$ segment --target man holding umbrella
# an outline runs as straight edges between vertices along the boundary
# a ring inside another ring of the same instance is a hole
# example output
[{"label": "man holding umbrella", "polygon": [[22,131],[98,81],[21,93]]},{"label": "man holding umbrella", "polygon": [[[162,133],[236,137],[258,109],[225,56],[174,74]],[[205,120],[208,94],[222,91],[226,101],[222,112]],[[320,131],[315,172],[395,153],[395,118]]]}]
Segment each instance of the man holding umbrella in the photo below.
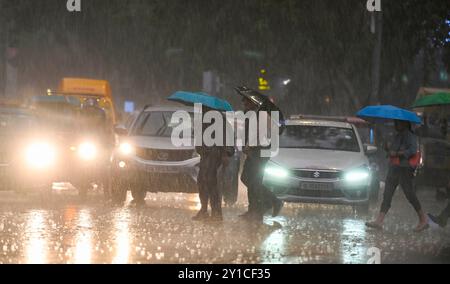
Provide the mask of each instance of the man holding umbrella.
[{"label": "man holding umbrella", "polygon": [[[263,222],[263,217],[266,211],[272,209],[272,216],[278,216],[283,206],[283,202],[280,200],[267,188],[263,184],[264,173],[265,167],[270,158],[261,156],[261,150],[265,149],[259,143],[262,141],[258,141],[258,146],[250,146],[249,123],[247,119],[245,125],[246,142],[244,151],[247,156],[245,162],[241,180],[247,186],[248,194],[248,211],[240,216],[248,220],[259,222]],[[268,98],[261,94],[246,87],[240,87],[235,90],[243,97],[243,103],[245,112],[253,112],[257,115],[262,111],[280,111]]]},{"label": "man holding umbrella", "polygon": [[413,188],[413,181],[415,169],[418,163],[418,147],[417,138],[412,131],[411,123],[421,124],[421,120],[415,113],[391,106],[375,106],[365,108],[358,113],[358,117],[373,119],[393,119],[395,123],[396,135],[393,142],[389,145],[385,143],[385,149],[390,160],[388,173],[385,184],[384,196],[379,215],[375,221],[367,222],[365,226],[377,229],[382,229],[385,217],[391,206],[392,199],[398,185],[401,185],[403,191],[406,197],[417,213],[419,219],[419,223],[413,231],[418,232],[426,230],[429,226],[427,217],[419,201]]},{"label": "man holding umbrella", "polygon": [[[200,157],[199,172],[197,180],[201,207],[200,211],[192,218],[195,221],[203,221],[210,220],[215,222],[219,222],[223,220],[222,211],[222,194],[218,185],[218,169],[227,167],[229,163],[229,157],[234,156],[234,147],[226,147],[226,141],[227,135],[233,135],[230,131],[225,118],[223,118],[223,138],[222,145],[217,145],[207,146],[202,138],[202,145],[195,148]],[[177,92],[168,99],[190,105],[198,103],[202,105],[202,136],[206,129],[216,122],[206,123],[203,122],[203,116],[210,111],[233,111],[231,105],[227,102],[218,98],[202,93]],[[208,205],[211,205],[211,217],[208,212]]]}]

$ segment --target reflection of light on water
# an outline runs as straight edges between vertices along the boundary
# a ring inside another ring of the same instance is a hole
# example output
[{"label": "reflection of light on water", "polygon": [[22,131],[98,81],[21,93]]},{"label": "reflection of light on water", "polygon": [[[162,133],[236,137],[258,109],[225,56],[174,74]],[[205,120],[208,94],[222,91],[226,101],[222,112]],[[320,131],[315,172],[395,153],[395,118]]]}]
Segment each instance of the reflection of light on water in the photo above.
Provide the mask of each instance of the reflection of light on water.
[{"label": "reflection of light on water", "polygon": [[92,221],[91,216],[89,212],[85,210],[81,210],[79,214],[77,224],[79,228],[76,237],[75,257],[74,262],[77,264],[91,264],[92,240],[92,230],[91,232]]},{"label": "reflection of light on water", "polygon": [[200,200],[198,196],[199,195],[189,195],[188,199],[189,205],[188,209],[192,211],[199,211],[201,209],[201,205]]},{"label": "reflection of light on water", "polygon": [[130,239],[129,224],[129,219],[130,217],[129,212],[124,210],[117,213],[115,217],[114,223],[115,229],[115,238],[116,254],[112,262],[115,264],[125,264],[129,262],[131,241]]},{"label": "reflection of light on water", "polygon": [[283,260],[281,259],[285,253],[286,249],[286,238],[285,233],[281,230],[277,230],[269,235],[262,244],[261,247],[262,258],[261,260],[263,264],[272,264],[276,263],[281,264]]},{"label": "reflection of light on water", "polygon": [[350,219],[343,220],[343,230],[341,235],[343,239],[341,239],[340,246],[340,252],[342,260],[342,263],[346,264],[357,263],[361,263],[366,259],[367,249],[363,244],[365,240],[366,234],[365,225],[363,221],[354,220]]},{"label": "reflection of light on water", "polygon": [[28,217],[26,223],[26,230],[29,234],[27,239],[25,248],[26,254],[26,263],[31,264],[42,264],[46,263],[47,259],[47,241],[43,235],[46,229],[44,214],[41,212],[32,212]]},{"label": "reflection of light on water", "polygon": [[53,183],[53,190],[58,192],[59,191],[63,191],[74,190],[75,188],[69,183],[55,182],[57,183]]}]

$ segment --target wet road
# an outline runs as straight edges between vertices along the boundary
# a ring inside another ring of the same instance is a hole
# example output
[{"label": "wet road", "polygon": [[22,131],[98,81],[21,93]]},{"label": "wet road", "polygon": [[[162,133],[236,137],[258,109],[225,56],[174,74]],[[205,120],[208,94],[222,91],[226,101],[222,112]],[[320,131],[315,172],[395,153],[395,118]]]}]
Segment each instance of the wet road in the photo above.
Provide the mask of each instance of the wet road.
[{"label": "wet road", "polygon": [[[364,223],[368,217],[355,215],[350,207],[342,206],[287,204],[278,218],[265,218],[265,225],[255,226],[239,219],[237,215],[245,211],[245,191],[241,190],[239,204],[224,210],[225,220],[222,224],[192,222],[191,218],[199,206],[197,196],[184,194],[147,194],[147,207],[142,208],[124,207],[114,207],[104,203],[99,192],[92,192],[87,202],[80,202],[74,190],[63,186],[55,189],[52,200],[43,200],[40,195],[33,194],[24,196],[9,192],[0,192],[0,263],[180,263],[184,264],[211,263],[230,264],[269,263],[367,263],[374,256],[372,248],[380,249],[381,263],[450,263],[450,256],[443,254],[443,247],[450,245],[450,229],[433,228],[419,235],[412,232],[416,222],[414,210],[408,205],[400,190],[396,195],[384,232],[366,230]],[[435,201],[433,192],[421,192],[419,196],[426,210],[437,212],[446,204]],[[376,214],[374,208],[370,215]]]}]

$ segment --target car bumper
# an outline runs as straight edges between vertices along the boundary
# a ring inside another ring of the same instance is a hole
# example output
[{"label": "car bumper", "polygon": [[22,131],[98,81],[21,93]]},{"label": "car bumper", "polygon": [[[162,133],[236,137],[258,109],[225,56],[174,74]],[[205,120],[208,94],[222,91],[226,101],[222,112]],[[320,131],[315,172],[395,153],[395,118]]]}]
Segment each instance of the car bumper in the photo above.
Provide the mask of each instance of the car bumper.
[{"label": "car bumper", "polygon": [[[370,181],[356,184],[350,184],[340,179],[332,180],[324,180],[320,181],[309,179],[302,179],[294,177],[289,177],[282,179],[273,179],[264,177],[264,183],[277,197],[286,202],[303,203],[337,204],[348,205],[354,205],[365,204],[369,202],[370,190]],[[304,184],[313,185],[314,188],[305,188]]]},{"label": "car bumper", "polygon": [[112,167],[113,171],[113,177],[120,180],[120,182],[125,182],[129,184],[138,184],[141,186],[147,187],[149,191],[153,191],[157,192],[162,191],[173,192],[197,192],[197,177],[198,175],[200,158],[195,158],[185,161],[173,162],[148,161],[137,158],[127,158],[129,159],[114,158]]},{"label": "car bumper", "polygon": [[44,170],[40,171],[34,171],[26,168],[22,168],[14,167],[8,164],[0,164],[0,191],[15,190],[29,190],[48,188],[52,183],[52,178],[53,172]]}]

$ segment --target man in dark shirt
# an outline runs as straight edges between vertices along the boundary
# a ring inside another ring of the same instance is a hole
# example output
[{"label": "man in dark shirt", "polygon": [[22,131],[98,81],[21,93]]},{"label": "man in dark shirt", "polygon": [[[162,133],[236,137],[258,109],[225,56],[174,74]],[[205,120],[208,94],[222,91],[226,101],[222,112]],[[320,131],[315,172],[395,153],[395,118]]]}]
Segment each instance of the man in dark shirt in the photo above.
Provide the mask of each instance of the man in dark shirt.
[{"label": "man in dark shirt", "polygon": [[[245,125],[246,141],[244,152],[247,156],[241,178],[242,182],[247,186],[248,194],[248,211],[240,216],[246,219],[262,222],[264,214],[267,210],[271,209],[273,210],[272,214],[275,218],[279,214],[283,206],[283,202],[276,197],[270,190],[263,185],[264,172],[267,163],[270,159],[265,157],[261,157],[261,150],[265,147],[259,146],[250,146],[249,123],[247,120]],[[249,99],[245,98],[243,100],[244,107],[246,112],[253,111],[258,115],[258,108]]]}]

